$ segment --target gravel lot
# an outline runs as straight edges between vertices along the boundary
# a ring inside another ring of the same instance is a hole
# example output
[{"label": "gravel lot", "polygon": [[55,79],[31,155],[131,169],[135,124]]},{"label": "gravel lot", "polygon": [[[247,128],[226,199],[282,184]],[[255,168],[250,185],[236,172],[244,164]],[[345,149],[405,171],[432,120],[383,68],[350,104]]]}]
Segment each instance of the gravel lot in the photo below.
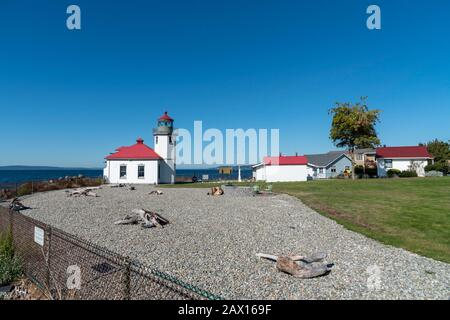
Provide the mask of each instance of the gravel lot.
[{"label": "gravel lot", "polygon": [[[23,203],[34,208],[23,213],[117,252],[140,260],[153,267],[228,299],[450,299],[450,265],[413,254],[404,250],[386,246],[344,228],[333,221],[320,215],[294,198],[286,195],[255,197],[248,196],[246,192],[228,192],[222,197],[206,196],[207,189],[163,189],[164,195],[147,195],[154,187],[137,185],[135,191],[105,186],[98,191],[99,197],[68,197],[63,190],[37,194],[24,199]],[[327,261],[335,263],[333,271],[325,277],[303,280],[294,278],[276,271],[274,263],[260,260],[254,255],[259,252],[274,254],[310,254],[317,251],[328,252]],[[117,226],[112,223],[121,218],[135,208],[144,208],[158,212],[170,220],[171,224],[163,229],[142,229],[138,226]],[[371,269],[380,269],[380,288],[370,290],[367,285]]]}]

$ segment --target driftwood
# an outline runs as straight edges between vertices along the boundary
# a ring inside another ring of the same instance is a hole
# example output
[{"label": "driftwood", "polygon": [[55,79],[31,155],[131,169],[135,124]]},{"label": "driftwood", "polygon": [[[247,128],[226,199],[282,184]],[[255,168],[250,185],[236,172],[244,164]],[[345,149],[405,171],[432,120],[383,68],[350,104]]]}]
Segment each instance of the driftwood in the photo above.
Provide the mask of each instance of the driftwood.
[{"label": "driftwood", "polygon": [[18,198],[13,198],[9,206],[10,209],[14,211],[19,211],[28,209],[32,209],[29,207],[24,205],[20,202]]},{"label": "driftwood", "polygon": [[164,193],[162,191],[158,190],[154,190],[150,192],[149,195],[155,194],[157,195],[161,195]]},{"label": "driftwood", "polygon": [[220,187],[212,187],[210,192],[207,193],[207,195],[218,196],[225,194],[224,193],[223,189]]},{"label": "driftwood", "polygon": [[317,253],[310,256],[278,256],[260,253],[256,255],[261,258],[270,259],[268,260],[276,261],[276,267],[279,271],[284,272],[298,278],[312,278],[322,276],[328,274],[331,270],[334,264],[319,263],[326,258],[326,254],[322,253]]},{"label": "driftwood", "polygon": [[119,184],[112,185],[109,187],[114,188],[121,188],[127,186],[125,184],[121,183]]},{"label": "driftwood", "polygon": [[153,212],[143,209],[132,209],[132,215],[127,215],[121,220],[116,221],[115,224],[118,225],[136,224],[141,223],[141,228],[162,227],[165,225],[170,223],[169,221],[157,213]]},{"label": "driftwood", "polygon": [[89,187],[85,188],[81,188],[70,190],[66,190],[66,191],[68,194],[68,196],[73,196],[77,197],[82,196],[87,196],[98,197],[98,195],[94,192],[91,190],[96,190],[101,188],[99,187]]}]

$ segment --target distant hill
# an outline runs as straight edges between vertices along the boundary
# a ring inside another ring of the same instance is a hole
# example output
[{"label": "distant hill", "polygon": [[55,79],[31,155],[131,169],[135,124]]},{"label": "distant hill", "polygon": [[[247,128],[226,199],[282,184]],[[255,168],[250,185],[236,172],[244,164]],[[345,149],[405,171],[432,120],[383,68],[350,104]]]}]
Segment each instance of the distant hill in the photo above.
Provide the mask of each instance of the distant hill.
[{"label": "distant hill", "polygon": [[63,167],[43,166],[37,166],[17,165],[11,165],[9,166],[0,166],[0,171],[25,170],[54,170],[102,170],[99,168],[93,168],[67,167]]}]

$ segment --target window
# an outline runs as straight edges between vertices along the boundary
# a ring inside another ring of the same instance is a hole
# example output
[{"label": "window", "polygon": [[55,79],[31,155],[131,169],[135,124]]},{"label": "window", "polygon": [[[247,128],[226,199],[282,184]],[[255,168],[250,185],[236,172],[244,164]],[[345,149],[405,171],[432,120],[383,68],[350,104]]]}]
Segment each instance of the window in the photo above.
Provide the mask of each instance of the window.
[{"label": "window", "polygon": [[120,178],[122,179],[126,179],[127,173],[127,166],[125,165],[121,165],[120,168]]},{"label": "window", "polygon": [[319,168],[319,173],[322,174],[323,172],[323,168]]},{"label": "window", "polygon": [[172,144],[172,136],[169,136],[169,144]]},{"label": "window", "polygon": [[145,176],[145,166],[143,165],[138,165],[138,178],[143,179]]},{"label": "window", "polygon": [[331,166],[331,171],[332,173],[336,173],[336,168],[334,165],[332,168]]},{"label": "window", "polygon": [[387,159],[383,161],[385,162],[385,168],[392,168],[392,161],[391,159]]},{"label": "window", "polygon": [[356,155],[356,160],[361,161],[363,160],[363,154],[359,154],[361,153],[357,154]]},{"label": "window", "polygon": [[156,136],[155,139],[155,144],[158,144],[158,136]]}]

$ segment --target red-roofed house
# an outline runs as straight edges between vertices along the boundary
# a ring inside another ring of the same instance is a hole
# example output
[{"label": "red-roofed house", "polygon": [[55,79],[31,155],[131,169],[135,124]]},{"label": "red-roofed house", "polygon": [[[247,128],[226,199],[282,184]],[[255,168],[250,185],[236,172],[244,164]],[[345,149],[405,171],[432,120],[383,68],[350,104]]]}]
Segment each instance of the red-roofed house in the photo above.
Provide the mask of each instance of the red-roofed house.
[{"label": "red-roofed house", "polygon": [[403,146],[401,147],[382,147],[376,149],[376,156],[378,176],[383,177],[387,175],[387,171],[391,169],[396,169],[402,171],[416,171],[419,177],[425,177],[425,166],[433,162],[433,157],[428,151],[426,146]]},{"label": "red-roofed house", "polygon": [[173,136],[173,119],[166,113],[158,119],[158,124],[157,128],[153,130],[155,150],[146,145],[142,138],[138,138],[135,144],[130,146],[123,146],[116,149],[116,152],[105,157],[106,161],[106,165],[104,169],[104,177],[110,183],[154,184],[165,183],[174,183],[176,171],[175,164],[175,144]]},{"label": "red-roofed house", "polygon": [[307,171],[308,159],[304,156],[276,156],[274,157],[265,157],[262,163],[253,166],[253,176],[257,181],[276,182],[307,181]]}]

